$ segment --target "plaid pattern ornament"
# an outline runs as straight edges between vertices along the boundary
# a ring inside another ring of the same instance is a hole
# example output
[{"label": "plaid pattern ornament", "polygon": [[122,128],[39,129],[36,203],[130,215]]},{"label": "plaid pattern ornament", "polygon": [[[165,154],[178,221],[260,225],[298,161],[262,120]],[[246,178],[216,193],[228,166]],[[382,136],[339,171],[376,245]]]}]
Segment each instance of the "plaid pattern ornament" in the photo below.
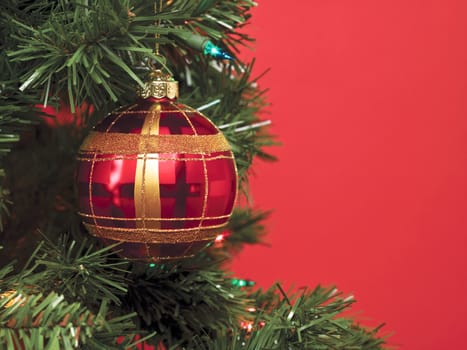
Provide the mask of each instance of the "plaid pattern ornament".
[{"label": "plaid pattern ornament", "polygon": [[237,193],[237,175],[234,157],[227,140],[212,122],[195,109],[176,102],[178,91],[176,82],[157,70],[141,94],[141,98],[134,104],[111,113],[92,130],[81,146],[78,157],[78,182],[80,206],[80,215],[87,230],[107,244],[119,242],[119,254],[129,259],[153,262],[190,257],[215,239],[218,234],[224,230],[232,213]]}]

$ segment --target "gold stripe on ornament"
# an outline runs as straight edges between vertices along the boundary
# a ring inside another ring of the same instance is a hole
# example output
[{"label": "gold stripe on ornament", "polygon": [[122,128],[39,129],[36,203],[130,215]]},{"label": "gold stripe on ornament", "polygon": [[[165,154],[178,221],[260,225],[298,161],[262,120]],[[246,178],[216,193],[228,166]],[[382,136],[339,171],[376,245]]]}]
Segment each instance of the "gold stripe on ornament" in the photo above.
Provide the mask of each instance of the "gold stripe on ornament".
[{"label": "gold stripe on ornament", "polygon": [[[98,228],[114,230],[120,232],[132,232],[136,234],[141,232],[164,233],[171,233],[169,234],[180,232],[191,232],[200,231],[199,227],[188,228],[166,229],[161,228],[157,229],[141,228],[128,228],[110,227],[98,225],[95,225],[87,223],[82,223],[85,225],[89,225],[94,226]],[[215,225],[203,226],[201,230],[208,229],[213,229],[225,227],[226,223],[221,223],[223,224]]]},{"label": "gold stripe on ornament", "polygon": [[[98,155],[94,154],[93,157],[90,169],[88,181],[88,193],[89,207],[92,215],[94,216],[95,214],[94,206],[93,201],[93,193],[92,189],[93,181],[93,175],[94,171],[95,163],[97,156]],[[97,221],[95,217],[94,222],[97,226]]]},{"label": "gold stripe on ornament", "polygon": [[[182,259],[191,258],[195,256],[196,255],[192,253],[192,254],[176,256],[160,256],[154,257],[150,256],[145,258],[146,259],[138,259],[145,262],[149,262],[147,261],[154,262],[169,261],[174,260],[178,260]],[[136,260],[132,258],[131,260]]]},{"label": "gold stripe on ornament", "polygon": [[[172,102],[170,102],[171,106],[178,110],[184,117],[191,128],[193,133],[193,135],[198,136],[198,134],[196,129],[190,119],[185,110],[183,110],[178,106]],[[204,217],[205,215],[206,207],[206,203],[208,188],[206,180],[205,183],[205,194],[203,204],[202,212],[201,216]],[[204,155],[202,155],[204,170],[203,169],[204,175],[206,178],[205,168],[206,168],[204,160]],[[191,246],[190,246],[185,249],[185,251],[181,254],[186,255],[191,248]],[[202,218],[198,227],[199,228],[200,227],[203,220]]]},{"label": "gold stripe on ornament", "polygon": [[193,154],[200,153],[208,153],[224,151],[228,151],[232,149],[222,133],[210,135],[165,135],[143,134],[107,133],[92,131],[84,141],[80,149],[80,153],[117,154],[132,154],[139,153],[144,150],[148,153],[189,153]]},{"label": "gold stripe on ornament", "polygon": [[[224,215],[214,216],[192,217],[175,218],[171,218],[151,217],[153,218],[145,217],[145,221],[183,221],[183,222],[187,221],[208,220],[216,220],[229,218],[232,214],[232,212]],[[94,219],[110,220],[119,221],[133,221],[144,220],[141,218],[124,218],[120,217],[104,216],[94,215],[78,212],[79,216]]]},{"label": "gold stripe on ornament", "polygon": [[192,130],[194,135],[196,136],[198,135],[197,132],[196,128],[195,128],[186,112],[190,112],[188,110],[184,110],[174,103],[170,101],[170,105],[179,113],[181,113],[186,120],[187,122],[190,126]]},{"label": "gold stripe on ornament", "polygon": [[209,193],[209,187],[208,172],[206,164],[204,157],[204,155],[202,155],[203,169],[203,174],[205,185],[205,191],[203,201],[202,215],[201,213],[202,218],[199,223],[199,227],[201,228],[206,215],[207,208],[207,204]]},{"label": "gold stripe on ornament", "polygon": [[[146,143],[140,143],[138,153],[144,157],[137,160],[134,191],[135,215],[143,220],[135,222],[138,228],[148,228],[155,229],[160,228],[160,222],[151,220],[146,222],[145,218],[157,218],[161,216],[161,206],[159,176],[159,160],[154,157],[148,158],[151,155],[146,148]],[[145,118],[141,132],[142,135],[159,135],[159,123],[160,119],[161,105],[158,103],[152,106]]]},{"label": "gold stripe on ornament", "polygon": [[[237,164],[235,160],[234,155],[232,151],[230,151],[230,155],[232,156],[234,169],[235,175],[235,196],[233,204],[234,207],[236,205],[239,195],[239,191],[238,187],[239,183],[238,178],[239,180],[239,175],[237,167]],[[232,213],[233,211],[233,207],[231,212]]]},{"label": "gold stripe on ornament", "polygon": [[[171,110],[167,110],[161,111],[165,114],[179,114],[181,110],[182,111],[187,113],[205,116],[200,112],[194,109],[187,106],[183,105],[183,107],[187,107],[187,109],[182,109],[178,107],[176,107],[177,109]],[[131,105],[128,109],[121,111],[114,111],[109,114],[113,115],[120,114],[124,115],[139,114],[144,114],[148,112],[148,110],[139,110],[133,109],[135,110],[130,110],[131,108],[135,106],[134,104],[132,107]]]},{"label": "gold stripe on ornament", "polygon": [[117,241],[136,243],[166,243],[170,244],[183,243],[189,243],[193,242],[214,240],[220,232],[224,231],[226,224],[208,227],[200,229],[197,227],[193,229],[181,229],[173,230],[155,231],[148,229],[109,228],[85,223],[85,226],[91,235],[104,239],[111,239]]},{"label": "gold stripe on ornament", "polygon": [[[100,157],[95,159],[96,162],[108,161],[121,160],[134,160],[143,159],[145,155],[117,155],[113,157]],[[160,161],[203,161],[203,158],[190,158],[162,157],[158,154],[148,154],[145,159],[157,159]],[[207,161],[223,159],[233,159],[235,158],[231,155],[232,156],[222,155],[205,158],[204,157],[204,161]],[[90,159],[89,156],[79,157],[78,155],[77,160],[90,162],[94,159]]]}]

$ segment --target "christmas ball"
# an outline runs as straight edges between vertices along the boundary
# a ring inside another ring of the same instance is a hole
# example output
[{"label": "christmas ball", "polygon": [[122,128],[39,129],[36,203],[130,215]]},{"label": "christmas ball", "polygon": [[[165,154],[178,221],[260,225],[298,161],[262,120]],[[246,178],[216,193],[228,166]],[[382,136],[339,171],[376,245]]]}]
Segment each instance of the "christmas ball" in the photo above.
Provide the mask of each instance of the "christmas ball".
[{"label": "christmas ball", "polygon": [[87,230],[107,244],[121,242],[117,248],[122,256],[133,260],[156,261],[190,257],[215,239],[225,227],[232,212],[237,192],[237,172],[231,148],[223,135],[210,120],[194,109],[177,102],[178,86],[173,79],[159,71],[155,71],[141,93],[141,98],[134,104],[111,113],[91,131],[80,147],[78,158],[78,185],[80,208],[80,215]]}]

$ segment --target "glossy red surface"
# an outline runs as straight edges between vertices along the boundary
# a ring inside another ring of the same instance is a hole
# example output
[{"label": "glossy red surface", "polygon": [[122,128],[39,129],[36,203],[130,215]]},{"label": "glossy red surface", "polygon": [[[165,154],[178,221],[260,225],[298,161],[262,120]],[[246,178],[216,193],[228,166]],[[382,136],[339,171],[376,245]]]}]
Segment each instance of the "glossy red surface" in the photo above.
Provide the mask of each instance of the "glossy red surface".
[{"label": "glossy red surface", "polygon": [[[227,222],[228,218],[205,219],[209,217],[225,216],[231,212],[235,198],[236,174],[232,159],[217,159],[218,155],[230,156],[230,152],[213,152],[202,157],[198,154],[166,154],[150,155],[154,159],[158,159],[161,209],[161,218],[180,218],[180,220],[162,221],[161,228],[167,229],[188,228],[217,225]],[[106,155],[97,157],[107,159],[115,157],[116,159],[95,162],[93,166],[91,161],[81,161],[79,165],[79,195],[81,212],[92,216],[92,208],[95,215],[104,218],[83,218],[86,223],[109,227],[136,228],[136,220],[123,221],[118,219],[125,218],[136,219],[134,195],[136,164],[137,159],[119,159],[114,155]],[[204,197],[207,196],[206,208],[203,216]],[[206,174],[203,168],[203,158],[206,165]],[[118,220],[111,220],[112,216]],[[91,182],[91,191],[88,190]],[[207,174],[207,187],[205,180]]]},{"label": "glossy red surface", "polygon": [[[210,153],[157,153],[135,154],[81,154],[78,173],[80,208],[85,223],[105,228],[128,229],[141,228],[141,223],[146,227],[143,221],[157,222],[157,229],[162,231],[167,230],[167,243],[148,244],[132,243],[125,243],[123,255],[132,258],[172,257],[191,254],[205,246],[207,242],[173,243],[169,236],[180,229],[207,229],[226,224],[234,205],[237,184],[235,164],[231,152],[214,150]],[[114,134],[115,138],[121,133],[140,134],[150,110],[155,103],[160,103],[160,111],[157,128],[159,135],[211,135],[220,132],[209,120],[191,108],[180,104],[152,99],[142,100],[122,113],[114,111],[93,129],[97,132]],[[144,218],[136,215],[135,184],[138,178],[137,167],[142,158],[150,171],[143,180],[143,190],[145,198],[156,197],[160,207],[160,216],[155,217],[145,213]],[[151,181],[158,184],[157,188],[146,185]]]}]

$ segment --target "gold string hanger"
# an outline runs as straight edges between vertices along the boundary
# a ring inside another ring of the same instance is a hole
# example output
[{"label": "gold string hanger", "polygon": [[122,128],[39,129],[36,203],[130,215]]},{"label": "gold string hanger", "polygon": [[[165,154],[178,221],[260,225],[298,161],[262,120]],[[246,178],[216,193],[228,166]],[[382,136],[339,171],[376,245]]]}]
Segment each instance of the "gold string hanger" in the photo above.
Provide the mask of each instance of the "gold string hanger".
[{"label": "gold string hanger", "polygon": [[[155,33],[155,45],[154,52],[156,56],[162,57],[159,50],[160,49],[159,38],[160,40],[160,35],[159,33]],[[159,0],[159,4],[157,4],[157,1],[155,2],[154,7],[154,11],[155,15],[156,15],[161,12],[162,12],[163,6],[162,0]],[[160,19],[156,20],[155,25],[158,27],[160,27],[161,23],[161,19],[159,18]]]},{"label": "gold string hanger", "polygon": [[[154,40],[155,38],[154,51],[154,55],[159,58],[161,64],[165,67],[166,63],[166,57],[160,53],[160,44],[159,40],[161,36],[160,35],[159,33],[155,33]],[[156,0],[154,4],[154,14],[156,15],[162,12],[164,6],[163,4],[163,0],[159,0],[159,1]],[[158,28],[162,27],[161,26],[161,20],[159,17],[154,23],[154,25]],[[173,3],[173,0],[167,0],[166,3],[167,7]],[[153,69],[157,69],[153,63],[152,65],[151,65]]]},{"label": "gold string hanger", "polygon": [[[166,72],[170,72],[166,65],[166,58],[160,52],[160,45],[159,41],[160,37],[160,33],[155,33],[154,55],[156,56],[156,62],[152,59],[148,60],[148,64],[150,68],[150,72],[144,85],[138,91],[139,95],[144,98],[154,97],[159,99],[163,98],[167,98],[171,100],[178,98],[178,82],[174,80],[171,74]],[[162,12],[163,6],[163,0],[156,1],[154,4],[154,9],[155,15]],[[161,27],[161,19],[159,18],[154,22],[154,26]],[[159,68],[157,62],[158,62],[163,66]],[[171,1],[166,3],[171,4]]]}]

